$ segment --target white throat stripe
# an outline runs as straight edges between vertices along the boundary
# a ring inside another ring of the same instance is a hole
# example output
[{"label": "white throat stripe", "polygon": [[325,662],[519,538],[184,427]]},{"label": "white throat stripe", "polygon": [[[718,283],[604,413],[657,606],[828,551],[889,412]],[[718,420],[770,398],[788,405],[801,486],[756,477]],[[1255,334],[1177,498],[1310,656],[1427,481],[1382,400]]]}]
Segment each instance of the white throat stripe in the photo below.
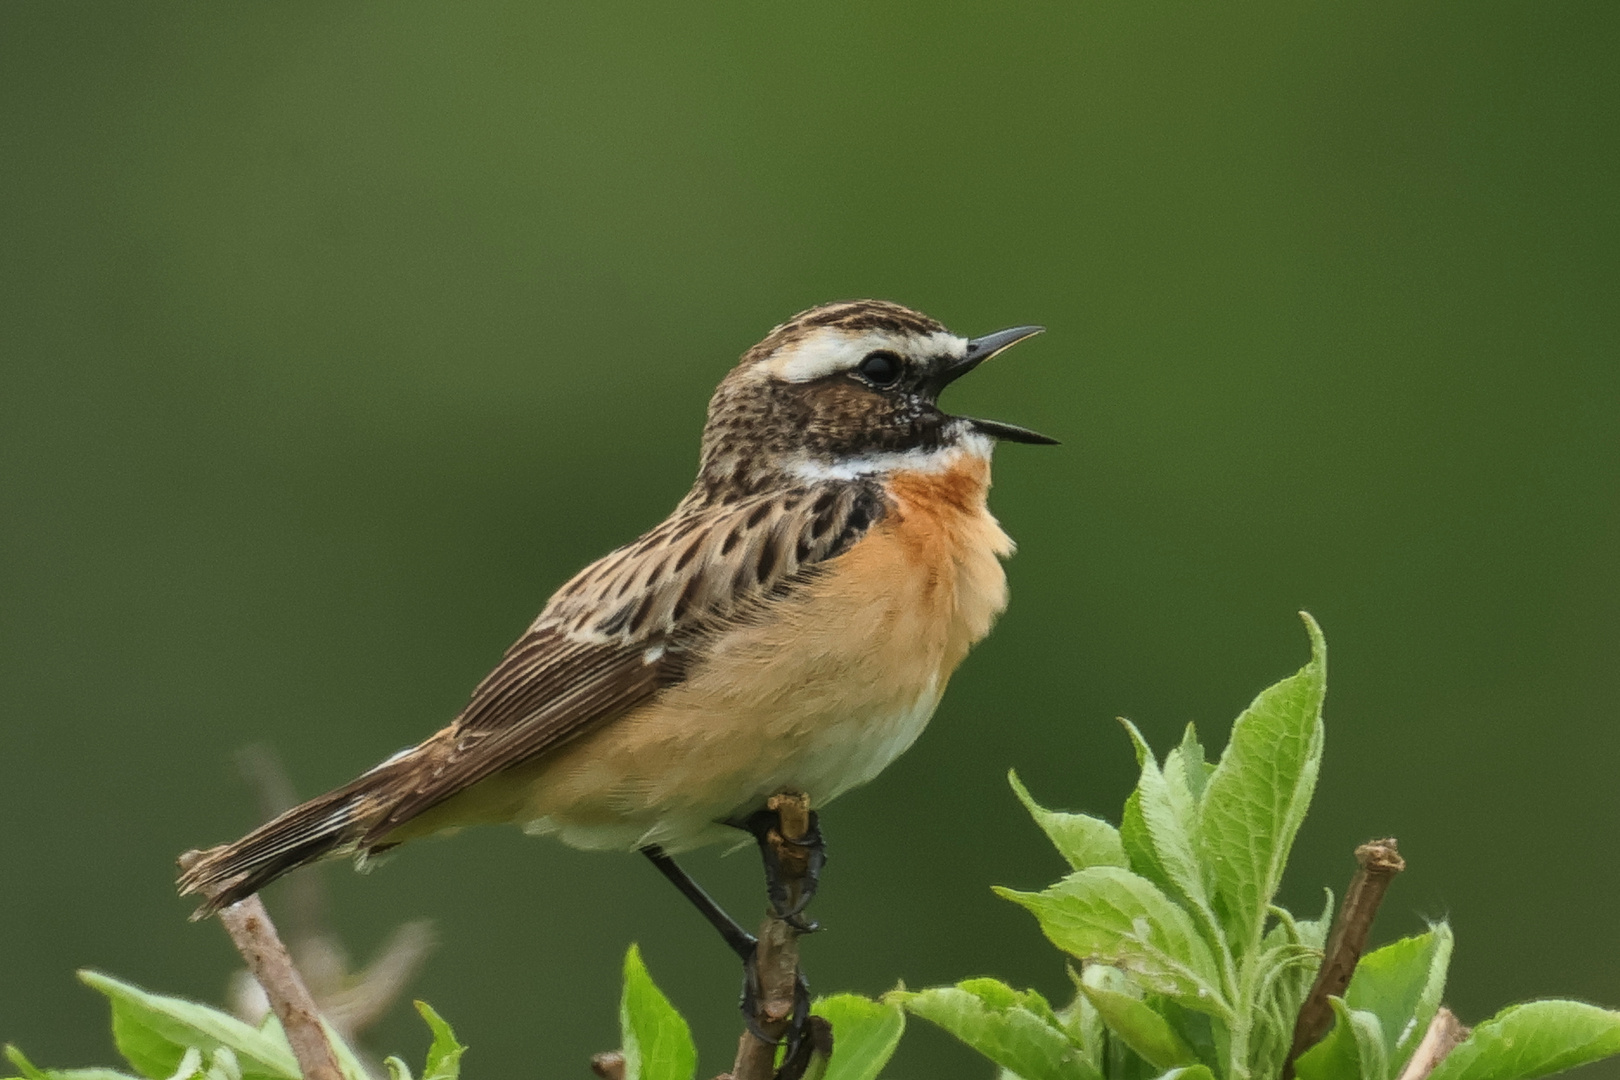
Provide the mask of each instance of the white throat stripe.
[{"label": "white throat stripe", "polygon": [[953,444],[930,449],[878,452],[828,462],[803,459],[789,463],[787,471],[801,481],[808,483],[830,480],[853,480],[863,477],[900,472],[946,472],[967,456],[989,460],[994,447],[994,440],[977,432],[961,435]]}]

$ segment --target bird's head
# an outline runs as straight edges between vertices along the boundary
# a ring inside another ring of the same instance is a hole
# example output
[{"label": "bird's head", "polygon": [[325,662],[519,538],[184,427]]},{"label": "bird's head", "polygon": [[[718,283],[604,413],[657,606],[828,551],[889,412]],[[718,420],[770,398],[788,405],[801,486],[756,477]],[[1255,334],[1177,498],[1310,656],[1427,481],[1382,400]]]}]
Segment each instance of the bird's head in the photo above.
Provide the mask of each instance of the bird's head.
[{"label": "bird's head", "polygon": [[713,494],[749,494],[771,483],[869,475],[928,464],[943,454],[964,452],[988,455],[995,439],[1048,445],[1057,441],[1016,425],[947,414],[938,405],[939,394],[952,382],[1010,346],[1043,330],[1037,326],[1021,326],[973,339],[959,337],[928,316],[889,301],[861,300],[824,305],[804,312],[777,327],[751,349],[721,383],[710,403],[699,483]]}]

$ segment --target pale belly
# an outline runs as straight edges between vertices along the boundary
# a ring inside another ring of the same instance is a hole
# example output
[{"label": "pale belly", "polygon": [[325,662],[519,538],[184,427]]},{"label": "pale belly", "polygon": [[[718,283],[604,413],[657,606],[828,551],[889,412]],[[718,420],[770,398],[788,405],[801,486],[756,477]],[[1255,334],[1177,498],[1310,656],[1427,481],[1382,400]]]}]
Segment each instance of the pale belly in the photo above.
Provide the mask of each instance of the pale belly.
[{"label": "pale belly", "polygon": [[557,758],[537,774],[523,815],[526,832],[554,835],[572,847],[625,850],[656,844],[673,853],[712,843],[736,843],[740,834],[723,824],[764,807],[770,795],[784,791],[806,792],[813,807],[823,807],[845,792],[871,780],[914,743],[934,713],[940,697],[937,687],[919,694],[907,708],[876,714],[848,712],[822,716],[813,726],[793,723],[727,723],[717,716],[698,731],[668,728],[669,717],[626,718],[630,726]]}]

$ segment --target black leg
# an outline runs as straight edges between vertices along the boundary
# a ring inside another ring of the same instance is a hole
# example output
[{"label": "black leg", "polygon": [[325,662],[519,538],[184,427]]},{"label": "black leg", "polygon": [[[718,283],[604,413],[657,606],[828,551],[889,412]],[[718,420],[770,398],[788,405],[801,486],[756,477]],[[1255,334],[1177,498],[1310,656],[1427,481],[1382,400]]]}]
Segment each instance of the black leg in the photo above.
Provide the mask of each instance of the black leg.
[{"label": "black leg", "polygon": [[639,849],[675,886],[699,911],[720,934],[730,948],[748,965],[752,961],[757,940],[719,906],[693,878],[659,847],[649,846]]},{"label": "black leg", "polygon": [[805,873],[790,886],[783,879],[781,860],[770,838],[771,831],[780,825],[777,813],[769,809],[756,812],[734,824],[753,834],[759,846],[765,873],[769,899],[777,916],[802,932],[814,932],[820,925],[804,919],[802,913],[813,898],[818,888],[820,874],[826,862],[825,844],[819,825],[818,815],[812,810],[809,814],[809,828],[803,837],[783,842],[805,850],[807,865]]},{"label": "black leg", "polygon": [[[640,850],[706,918],[744,963],[744,984],[740,1002],[740,1008],[747,1026],[764,1043],[776,1042],[759,1027],[756,1016],[760,989],[757,965],[757,939],[750,934],[714,901],[699,884],[676,863],[674,859],[657,846],[647,846]],[[795,1000],[795,1032],[801,1022],[798,1013],[808,1011],[808,988],[801,974]]]},{"label": "black leg", "polygon": [[[763,809],[745,819],[728,822],[753,834],[761,850],[770,902],[777,916],[800,932],[812,932],[820,926],[803,918],[802,913],[814,895],[826,857],[817,815],[810,811],[807,832],[798,839],[781,841],[778,813]],[[747,1027],[764,1043],[778,1042],[760,1029],[756,1014],[761,989],[757,964],[757,939],[733,919],[660,847],[652,845],[639,849],[703,915],[744,963],[745,977],[741,1006]],[[782,1077],[800,1076],[809,1061],[809,1046],[816,1038],[809,1015],[809,990],[801,971],[796,974],[793,1010],[789,1018]],[[806,870],[801,874],[786,875],[777,848],[770,839],[773,828],[777,830],[778,841],[798,848],[805,853]],[[792,885],[784,878],[792,876]]]}]

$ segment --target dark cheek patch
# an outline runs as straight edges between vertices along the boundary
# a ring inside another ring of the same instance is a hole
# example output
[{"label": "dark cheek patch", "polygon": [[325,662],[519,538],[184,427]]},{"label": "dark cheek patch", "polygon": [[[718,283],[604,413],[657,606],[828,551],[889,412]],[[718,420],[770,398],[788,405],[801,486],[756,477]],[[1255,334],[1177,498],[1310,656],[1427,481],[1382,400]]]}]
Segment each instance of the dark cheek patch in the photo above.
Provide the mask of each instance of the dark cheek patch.
[{"label": "dark cheek patch", "polygon": [[943,417],[923,388],[903,381],[904,389],[878,390],[846,372],[803,383],[787,383],[747,378],[747,359],[736,376],[723,383],[711,405],[703,467],[699,482],[708,503],[729,506],[754,495],[784,486],[784,465],[798,461],[826,463],[872,454],[934,448],[943,444]]},{"label": "dark cheek patch", "polygon": [[916,392],[882,392],[841,374],[810,383],[773,388],[773,392],[780,400],[777,412],[782,453],[801,451],[823,459],[938,445],[941,416],[931,403],[923,400]]}]

